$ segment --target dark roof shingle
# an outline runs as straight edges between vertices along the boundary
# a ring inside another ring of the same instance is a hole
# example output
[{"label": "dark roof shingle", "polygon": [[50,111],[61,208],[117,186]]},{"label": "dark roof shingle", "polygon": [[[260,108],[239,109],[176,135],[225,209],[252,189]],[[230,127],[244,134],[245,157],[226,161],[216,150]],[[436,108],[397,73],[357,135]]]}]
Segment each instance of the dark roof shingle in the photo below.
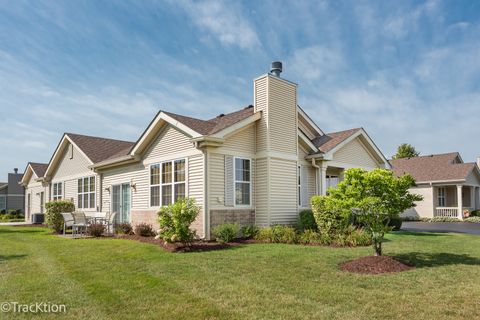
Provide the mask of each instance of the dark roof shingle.
[{"label": "dark roof shingle", "polygon": [[48,164],[41,163],[37,163],[29,162],[30,165],[37,176],[39,178],[45,177],[44,176],[48,166]]},{"label": "dark roof shingle", "polygon": [[251,105],[247,107],[240,110],[223,115],[223,114],[209,120],[203,120],[184,116],[169,112],[163,111],[164,113],[202,135],[208,135],[216,133],[240,121],[245,119],[254,114],[254,109]]},{"label": "dark roof shingle", "polygon": [[459,153],[455,152],[453,153],[431,155],[397,159],[390,160],[394,174],[397,176],[401,176],[407,173],[413,176],[417,182],[439,181],[458,180],[462,180],[467,178],[471,171],[475,168],[476,164],[474,163],[458,163]]},{"label": "dark roof shingle", "polygon": [[96,163],[126,155],[127,155],[134,144],[134,142],[125,141],[82,135],[70,133],[65,133],[85,154],[93,163]]},{"label": "dark roof shingle", "polygon": [[312,142],[319,150],[321,152],[325,153],[333,149],[348,138],[360,130],[362,128],[355,128],[337,132],[328,133],[322,136],[317,137],[312,140]]}]

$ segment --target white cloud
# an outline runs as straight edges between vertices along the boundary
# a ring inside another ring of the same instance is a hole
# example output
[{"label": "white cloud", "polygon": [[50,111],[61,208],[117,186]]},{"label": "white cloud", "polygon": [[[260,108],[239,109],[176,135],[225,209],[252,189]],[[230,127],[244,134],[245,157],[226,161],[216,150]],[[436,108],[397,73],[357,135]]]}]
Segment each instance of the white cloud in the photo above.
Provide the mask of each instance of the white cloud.
[{"label": "white cloud", "polygon": [[230,46],[238,46],[244,49],[252,49],[260,47],[260,42],[256,32],[249,21],[243,14],[241,8],[232,2],[228,3],[221,1],[208,0],[206,1],[181,1],[175,2],[185,10],[195,24],[201,28],[207,30],[216,37],[223,45]]},{"label": "white cloud", "polygon": [[322,46],[311,46],[295,50],[293,56],[290,60],[291,64],[288,68],[296,78],[309,81],[324,79],[335,75],[334,73],[339,72],[344,65],[344,61],[342,53],[340,50]]}]

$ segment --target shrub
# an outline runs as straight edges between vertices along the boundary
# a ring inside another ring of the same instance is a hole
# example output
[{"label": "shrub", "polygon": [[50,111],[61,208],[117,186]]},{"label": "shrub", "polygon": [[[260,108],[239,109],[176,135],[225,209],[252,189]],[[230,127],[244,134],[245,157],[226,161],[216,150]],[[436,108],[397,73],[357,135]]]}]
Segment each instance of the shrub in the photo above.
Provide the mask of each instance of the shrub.
[{"label": "shrub", "polygon": [[220,243],[227,243],[232,242],[235,238],[236,240],[239,230],[239,226],[236,224],[223,224],[218,226],[213,229],[213,233],[216,237],[216,241]]},{"label": "shrub", "polygon": [[283,243],[292,244],[298,242],[298,235],[296,231],[293,227],[278,225],[261,229],[255,239],[265,242],[270,243]]},{"label": "shrub", "polygon": [[464,221],[474,223],[480,223],[480,216],[471,216],[469,217],[464,219]]},{"label": "shrub", "polygon": [[6,210],[4,209],[0,211],[1,216],[2,215],[6,214]]},{"label": "shrub", "polygon": [[244,238],[251,239],[256,237],[259,231],[259,229],[257,226],[253,225],[242,226],[241,231],[242,235]]},{"label": "shrub", "polygon": [[480,217],[480,210],[475,210],[473,211],[470,212],[470,217]]},{"label": "shrub", "polygon": [[64,221],[61,213],[70,212],[75,212],[75,206],[73,202],[64,200],[59,200],[57,201],[49,202],[45,204],[46,212],[45,216],[45,220],[46,224],[56,232],[59,233],[63,230],[63,225]]},{"label": "shrub", "polygon": [[311,201],[313,213],[316,223],[321,234],[327,234],[332,235],[343,229],[352,223],[352,216],[351,211],[336,205],[336,203],[326,196],[314,196]]},{"label": "shrub", "polygon": [[100,223],[94,223],[96,224],[91,224],[88,228],[88,234],[94,237],[101,237],[105,231],[105,225],[104,225]]},{"label": "shrub", "polygon": [[315,221],[314,214],[313,216],[313,211],[309,209],[300,212],[299,215],[298,221],[299,229],[302,231],[306,230],[310,230],[317,231],[318,229],[317,224]]},{"label": "shrub", "polygon": [[115,231],[116,229],[116,233],[121,234],[129,235],[133,234],[133,228],[131,224],[129,223],[122,223],[117,225],[116,224]]},{"label": "shrub", "polygon": [[402,219],[399,217],[391,217],[388,223],[388,226],[392,227],[393,232],[394,231],[397,231],[401,229],[402,223]]},{"label": "shrub", "polygon": [[428,220],[428,222],[459,222],[461,221],[457,218],[449,217],[433,217]]},{"label": "shrub", "polygon": [[305,245],[310,244],[323,244],[321,236],[321,234],[315,231],[310,229],[307,229],[301,233],[298,238],[298,242]]},{"label": "shrub", "polygon": [[191,230],[190,226],[194,221],[200,212],[200,208],[195,203],[194,199],[185,198],[187,199],[181,199],[171,205],[161,208],[158,214],[160,227],[159,233],[159,237],[168,242],[176,242],[178,241],[188,245],[192,242],[196,235],[195,231]]},{"label": "shrub", "polygon": [[148,237],[155,236],[155,233],[153,229],[152,225],[145,223],[141,223],[137,225],[136,225],[134,230],[135,234],[144,237]]}]

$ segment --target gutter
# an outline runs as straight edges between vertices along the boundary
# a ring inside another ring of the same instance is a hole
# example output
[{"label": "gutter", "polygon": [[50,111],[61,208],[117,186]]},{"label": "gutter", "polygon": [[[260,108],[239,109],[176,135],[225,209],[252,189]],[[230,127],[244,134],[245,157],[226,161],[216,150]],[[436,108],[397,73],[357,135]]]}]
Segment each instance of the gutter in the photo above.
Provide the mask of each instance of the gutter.
[{"label": "gutter", "polygon": [[216,147],[220,146],[224,143],[225,139],[221,138],[214,137],[208,136],[201,136],[203,137],[199,137],[190,139],[190,141],[194,143],[197,148],[208,147]]},{"label": "gutter", "polygon": [[120,157],[116,158],[107,160],[88,166],[88,168],[96,171],[98,169],[104,169],[117,166],[134,163],[140,161],[140,157],[138,156],[127,155]]}]

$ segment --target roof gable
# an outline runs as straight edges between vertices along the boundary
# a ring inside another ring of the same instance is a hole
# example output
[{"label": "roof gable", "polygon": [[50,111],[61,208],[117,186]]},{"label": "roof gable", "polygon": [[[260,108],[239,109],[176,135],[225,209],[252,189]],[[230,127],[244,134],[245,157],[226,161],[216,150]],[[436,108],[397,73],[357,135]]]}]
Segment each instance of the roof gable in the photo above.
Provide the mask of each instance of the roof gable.
[{"label": "roof gable", "polygon": [[21,184],[26,185],[31,181],[31,177],[33,177],[33,179],[43,178],[45,173],[48,166],[48,164],[38,163],[29,162],[20,181]]}]

